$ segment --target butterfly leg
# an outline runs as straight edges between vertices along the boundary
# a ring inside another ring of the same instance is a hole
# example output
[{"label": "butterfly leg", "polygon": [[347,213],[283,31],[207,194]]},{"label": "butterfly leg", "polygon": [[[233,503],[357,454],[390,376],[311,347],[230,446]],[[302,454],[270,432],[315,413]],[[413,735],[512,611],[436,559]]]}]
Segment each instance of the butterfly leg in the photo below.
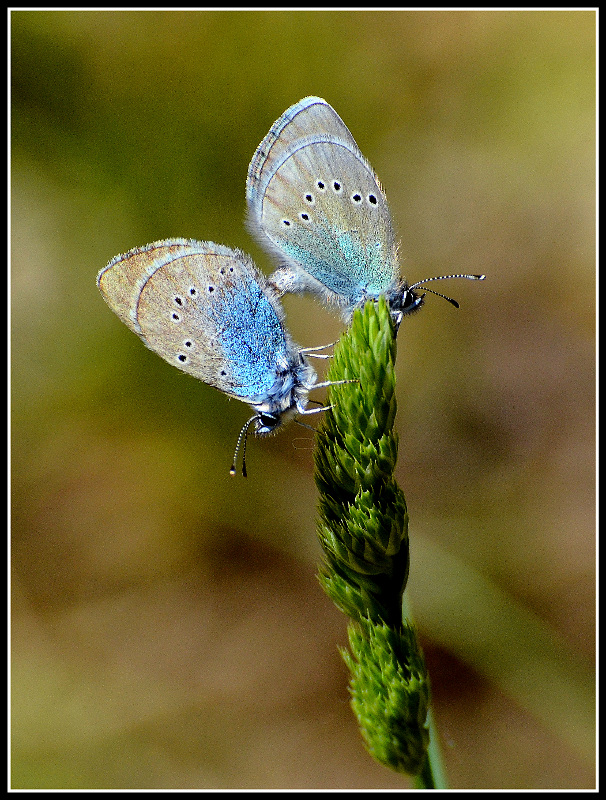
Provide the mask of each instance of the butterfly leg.
[{"label": "butterfly leg", "polygon": [[300,349],[299,353],[303,353],[310,357],[322,359],[329,359],[333,357],[332,354],[319,354],[315,351],[323,350],[334,346],[335,342],[323,346],[319,346]]}]

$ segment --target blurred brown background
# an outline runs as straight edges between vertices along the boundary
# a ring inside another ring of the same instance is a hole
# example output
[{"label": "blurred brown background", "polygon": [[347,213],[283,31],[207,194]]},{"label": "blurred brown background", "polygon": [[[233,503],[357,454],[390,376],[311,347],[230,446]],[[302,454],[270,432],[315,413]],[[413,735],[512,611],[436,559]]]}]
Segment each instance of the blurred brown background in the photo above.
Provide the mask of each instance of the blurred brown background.
[{"label": "blurred brown background", "polygon": [[[408,594],[428,659],[446,766],[452,788],[590,788],[594,786],[593,685],[595,603],[595,12],[594,11],[148,11],[15,11],[10,16],[12,59],[12,783],[14,788],[406,788],[410,780],[376,765],[364,750],[349,706],[346,671],[336,647],[345,643],[346,621],[322,593],[315,578],[318,560],[311,432],[292,424],[276,438],[249,441],[247,481],[228,475],[237,435],[250,410],[169,366],[147,349],[108,309],[95,286],[96,273],[116,254],[162,237],[191,237],[243,248],[268,272],[272,266],[244,229],[244,187],[249,160],[270,126],[289,105],[312,93],[327,98],[344,120],[384,184],[401,245],[401,268],[410,281],[450,272],[486,272],[485,283],[451,282],[442,289],[460,302],[460,311],[430,295],[422,312],[404,321],[398,337],[399,481],[409,502],[412,563]],[[338,318],[307,297],[285,299],[289,329],[303,347],[335,341],[343,327]]]}]

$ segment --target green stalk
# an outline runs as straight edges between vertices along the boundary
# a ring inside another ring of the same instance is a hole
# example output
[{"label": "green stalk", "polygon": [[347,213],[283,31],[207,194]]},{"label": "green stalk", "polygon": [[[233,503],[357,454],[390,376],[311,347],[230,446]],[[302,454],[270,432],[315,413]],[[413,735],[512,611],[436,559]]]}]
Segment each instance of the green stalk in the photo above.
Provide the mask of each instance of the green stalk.
[{"label": "green stalk", "polygon": [[348,628],[350,651],[341,651],[351,673],[351,700],[366,748],[375,759],[392,769],[416,775],[417,788],[446,788],[440,763],[435,763],[435,734],[430,745],[429,712],[429,679],[414,627],[403,615],[403,595],[409,571],[408,516],[405,498],[394,477],[398,446],[394,425],[396,413],[395,378],[396,338],[392,319],[383,297],[354,312],[352,323],[337,345],[327,378],[330,382],[355,378],[355,382],[329,387],[329,401],[333,407],[327,411],[319,432],[315,454],[317,486],[320,492],[318,534],[325,554],[318,578],[329,597],[352,620]]}]

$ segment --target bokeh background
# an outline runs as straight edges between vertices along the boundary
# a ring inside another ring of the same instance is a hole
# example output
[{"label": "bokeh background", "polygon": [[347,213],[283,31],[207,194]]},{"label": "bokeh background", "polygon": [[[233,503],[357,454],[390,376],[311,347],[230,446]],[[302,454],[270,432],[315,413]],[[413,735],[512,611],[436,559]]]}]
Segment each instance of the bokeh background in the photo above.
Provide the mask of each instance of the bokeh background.
[{"label": "bokeh background", "polygon": [[[486,272],[485,283],[451,282],[438,287],[459,300],[459,312],[435,296],[400,328],[398,370],[400,456],[397,476],[409,502],[412,563],[408,593],[432,676],[434,708],[452,788],[590,788],[594,786],[595,529],[595,20],[594,11],[13,11],[10,17],[12,92],[12,359],[12,784],[14,788],[405,789],[411,781],[374,763],[363,747],[349,704],[346,671],[336,648],[346,642],[346,620],[323,595],[315,578],[319,558],[311,433],[293,424],[274,438],[249,441],[247,481],[227,474],[238,433],[250,410],[169,366],[142,345],[106,306],[95,285],[96,274],[115,254],[165,237],[191,237],[243,248],[268,273],[272,266],[246,231],[244,191],[247,165],[262,137],[287,107],[310,93],[327,98],[344,120],[384,184],[401,245],[401,268],[410,281],[450,272]],[[302,347],[338,339],[343,323],[311,298],[285,299],[289,329]]]}]

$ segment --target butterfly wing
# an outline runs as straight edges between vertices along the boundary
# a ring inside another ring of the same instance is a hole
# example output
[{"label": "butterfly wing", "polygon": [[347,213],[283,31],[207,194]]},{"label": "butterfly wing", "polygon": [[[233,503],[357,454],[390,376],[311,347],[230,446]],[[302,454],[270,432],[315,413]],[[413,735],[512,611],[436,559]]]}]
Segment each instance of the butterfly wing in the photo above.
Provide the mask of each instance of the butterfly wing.
[{"label": "butterfly wing", "polygon": [[265,286],[265,280],[246,253],[208,242],[177,239],[157,242],[116,257],[99,273],[97,283],[111,309],[154,351],[171,364],[230,395],[251,403],[265,400],[276,382],[276,375],[288,367],[292,346],[282,325],[280,308]]},{"label": "butterfly wing", "polygon": [[331,106],[319,97],[307,97],[289,108],[272,126],[269,132],[257,149],[249,166],[247,182],[247,201],[252,207],[261,200],[268,182],[286,151],[296,142],[307,137],[315,131],[347,143],[357,151],[357,146],[353,137],[344,123]]},{"label": "butterfly wing", "polygon": [[367,297],[374,297],[395,286],[399,279],[395,238],[386,199],[374,172],[359,150],[350,132],[332,107],[320,98],[308,97],[288,109],[274,125],[257,150],[249,166],[247,192],[250,225],[264,246],[284,265],[271,279],[284,291],[314,290],[326,299],[351,309]]}]

